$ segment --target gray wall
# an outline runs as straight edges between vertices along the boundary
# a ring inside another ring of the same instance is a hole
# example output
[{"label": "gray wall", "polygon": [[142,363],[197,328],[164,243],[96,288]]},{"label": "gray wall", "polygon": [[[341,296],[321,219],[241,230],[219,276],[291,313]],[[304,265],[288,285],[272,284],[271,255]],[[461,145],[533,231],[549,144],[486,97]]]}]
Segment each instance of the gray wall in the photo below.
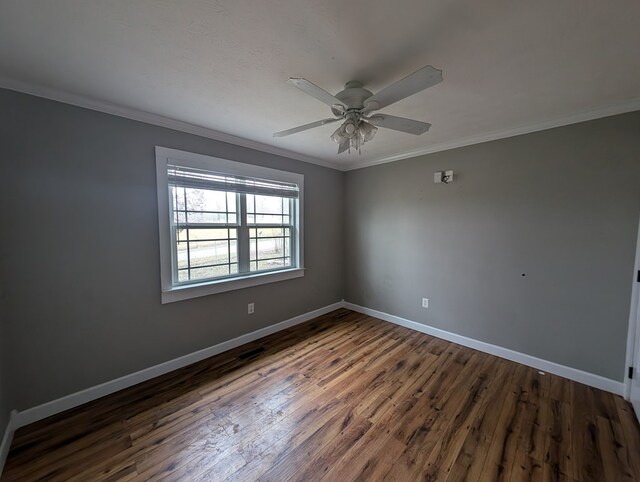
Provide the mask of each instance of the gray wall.
[{"label": "gray wall", "polygon": [[5,321],[2,313],[3,305],[1,289],[0,287],[0,442],[2,441],[9,419],[10,412],[13,408],[13,402],[9,391],[8,370],[9,365],[8,354],[7,350],[9,346]]},{"label": "gray wall", "polygon": [[[343,299],[343,174],[337,171],[150,125],[0,89],[0,146],[2,169],[0,224],[1,275],[10,329],[13,390],[16,394],[15,408],[24,409],[215,344]],[[305,274],[303,278],[163,305],[160,301],[159,257],[154,145],[160,145],[305,174]],[[247,302],[255,302],[256,314],[247,315]]]},{"label": "gray wall", "polygon": [[[640,112],[637,112],[453,150],[349,172],[346,177],[347,301],[617,380],[623,379],[626,339],[640,201]],[[433,185],[434,171],[455,169],[455,183],[448,185]],[[430,298],[430,308],[421,308],[421,297]]]}]

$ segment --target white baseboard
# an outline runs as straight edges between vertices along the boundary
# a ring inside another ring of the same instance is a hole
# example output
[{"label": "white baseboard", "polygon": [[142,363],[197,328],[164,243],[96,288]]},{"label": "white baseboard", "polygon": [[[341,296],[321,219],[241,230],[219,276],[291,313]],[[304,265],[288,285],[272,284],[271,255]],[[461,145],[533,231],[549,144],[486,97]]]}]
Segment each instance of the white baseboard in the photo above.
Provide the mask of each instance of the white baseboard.
[{"label": "white baseboard", "polygon": [[470,338],[386,313],[357,305],[345,301],[344,307],[351,310],[377,318],[414,330],[443,339],[493,355],[519,363],[581,383],[619,395],[623,394],[624,382],[614,380],[542,359],[495,345]]},{"label": "white baseboard", "polygon": [[14,421],[13,429],[16,429],[115,392],[162,375],[234,348],[293,326],[338,309],[344,306],[344,301],[335,303],[275,324],[204,349],[192,353],[116,379],[100,384],[23,411],[17,412]]},{"label": "white baseboard", "polygon": [[10,413],[10,417],[1,442],[0,445],[0,477],[2,474],[3,470],[10,448],[13,439],[13,435],[17,426],[15,424],[18,411],[14,410]]}]

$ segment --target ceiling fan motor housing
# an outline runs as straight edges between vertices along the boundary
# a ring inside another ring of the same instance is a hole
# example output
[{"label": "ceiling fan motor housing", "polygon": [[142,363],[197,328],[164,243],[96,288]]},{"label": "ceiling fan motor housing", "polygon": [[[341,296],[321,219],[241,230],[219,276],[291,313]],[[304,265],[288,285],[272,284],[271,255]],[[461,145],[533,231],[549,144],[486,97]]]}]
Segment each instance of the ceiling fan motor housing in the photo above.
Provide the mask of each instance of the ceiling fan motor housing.
[{"label": "ceiling fan motor housing", "polygon": [[362,87],[362,83],[357,81],[350,81],[345,85],[345,89],[334,96],[346,104],[349,110],[356,109],[363,109],[365,100],[373,95],[372,92]]}]

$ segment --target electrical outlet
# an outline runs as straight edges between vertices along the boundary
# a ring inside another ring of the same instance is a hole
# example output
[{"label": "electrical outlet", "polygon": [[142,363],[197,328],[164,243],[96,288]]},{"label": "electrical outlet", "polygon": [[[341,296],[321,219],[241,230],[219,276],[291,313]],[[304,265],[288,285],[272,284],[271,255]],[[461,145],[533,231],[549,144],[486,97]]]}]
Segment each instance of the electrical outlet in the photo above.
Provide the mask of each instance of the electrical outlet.
[{"label": "electrical outlet", "polygon": [[254,312],[254,304],[253,302],[248,304],[248,314],[253,314]]},{"label": "electrical outlet", "polygon": [[429,306],[429,299],[427,298],[422,298],[422,307],[424,308],[428,308]]}]

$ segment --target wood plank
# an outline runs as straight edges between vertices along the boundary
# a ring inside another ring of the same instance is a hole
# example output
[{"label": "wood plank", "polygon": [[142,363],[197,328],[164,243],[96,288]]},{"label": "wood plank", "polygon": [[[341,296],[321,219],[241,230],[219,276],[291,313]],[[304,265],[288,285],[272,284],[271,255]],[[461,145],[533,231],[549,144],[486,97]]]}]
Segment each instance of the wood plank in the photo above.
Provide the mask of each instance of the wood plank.
[{"label": "wood plank", "polygon": [[479,481],[496,429],[502,413],[504,401],[511,395],[511,380],[515,371],[515,366],[502,360],[499,364],[499,368],[494,379],[498,387],[496,391],[488,395],[486,404],[476,417],[469,429],[468,434],[447,478],[447,482],[472,481]]},{"label": "wood plank", "polygon": [[628,451],[630,462],[633,468],[632,473],[639,478],[640,470],[640,445],[640,425],[636,416],[630,403],[616,396],[614,400]]},{"label": "wood plank", "polygon": [[544,461],[549,467],[546,471],[549,477],[552,475],[556,478],[563,476],[569,479],[573,479],[574,470],[572,442],[572,408],[569,400],[566,402],[550,398],[547,402],[547,436],[545,440]]},{"label": "wood plank", "polygon": [[324,424],[309,437],[280,458],[261,475],[257,480],[278,482],[294,478],[295,474],[303,468],[308,469],[306,464],[323,449],[332,447],[336,440],[348,433],[347,439],[359,438],[370,428],[371,422],[354,418],[349,408],[345,408]]},{"label": "wood plank", "polygon": [[517,365],[511,384],[511,391],[507,396],[497,429],[494,433],[480,478],[482,480],[493,480],[497,482],[508,480],[515,460],[519,434],[525,421],[528,408],[528,401],[530,394],[528,387],[528,379],[532,369],[521,365]]},{"label": "wood plank", "polygon": [[524,452],[516,451],[516,454],[510,477],[507,479],[511,482],[543,482],[544,473],[543,472],[544,468],[543,463],[533,458]]},{"label": "wood plank", "polygon": [[571,399],[572,411],[572,424],[571,428],[572,438],[572,449],[574,465],[574,477],[582,482],[597,482],[606,480],[602,463],[599,431],[596,421],[597,415],[590,388],[584,385],[572,382],[572,395]]},{"label": "wood plank", "polygon": [[599,441],[599,445],[601,449],[600,455],[606,480],[614,480],[622,482],[632,482],[636,480],[633,475],[633,469],[630,462],[630,455],[627,448],[622,429],[618,421],[608,418],[597,416],[597,422]]},{"label": "wood plank", "polygon": [[364,436],[341,455],[337,456],[332,465],[322,476],[322,480],[330,481],[343,480],[381,480],[405,449],[405,445],[396,439],[389,428],[382,424],[375,424]]},{"label": "wood plank", "polygon": [[428,457],[420,472],[426,480],[443,480],[447,478],[462,448],[475,419],[480,411],[486,408],[486,403],[491,394],[484,393],[489,389],[493,390],[497,388],[496,378],[489,378],[498,363],[496,358],[483,355],[479,357],[482,361],[482,366],[476,371],[471,364],[471,372],[475,377],[468,390],[463,404],[457,408],[450,418],[450,422],[445,427],[442,435]]}]

